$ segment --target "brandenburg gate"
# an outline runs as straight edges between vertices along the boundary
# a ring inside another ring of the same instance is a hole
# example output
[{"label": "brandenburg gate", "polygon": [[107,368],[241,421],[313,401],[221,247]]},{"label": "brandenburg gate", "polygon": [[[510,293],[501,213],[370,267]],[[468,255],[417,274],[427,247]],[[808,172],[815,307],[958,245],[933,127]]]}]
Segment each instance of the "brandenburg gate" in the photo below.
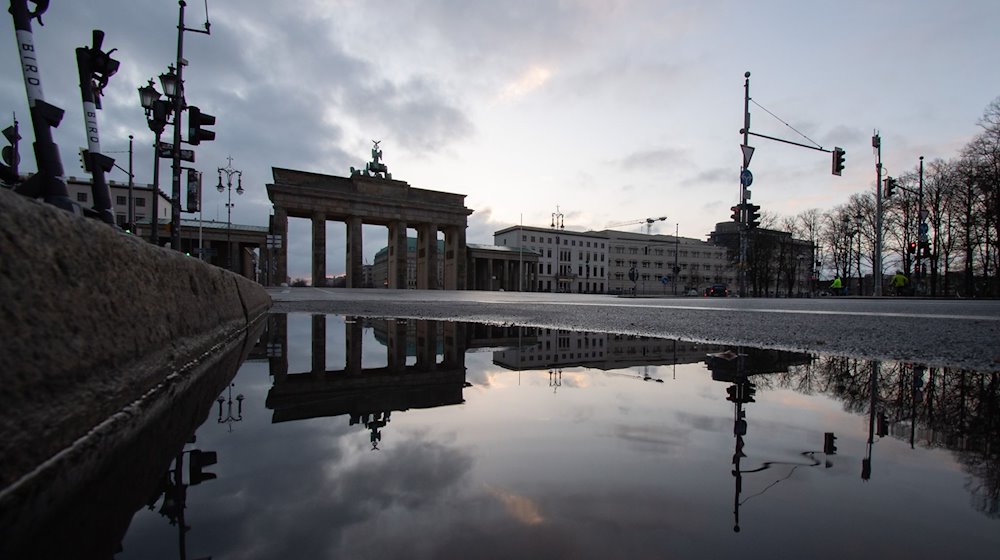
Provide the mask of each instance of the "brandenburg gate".
[{"label": "brandenburg gate", "polygon": [[[273,232],[283,240],[276,252],[276,273],[271,284],[279,284],[287,280],[288,217],[312,219],[312,286],[324,286],[326,281],[326,222],[330,220],[346,222],[346,287],[362,287],[362,224],[388,226],[388,288],[405,289],[407,285],[407,228],[414,228],[417,234],[416,275],[418,289],[466,289],[466,238],[467,218],[473,211],[464,205],[465,195],[413,188],[403,181],[393,180],[381,158],[381,152],[376,141],[371,160],[362,171],[351,168],[351,177],[341,177],[272,167],[274,183],[265,186],[274,209]],[[438,261],[444,259],[443,287],[438,285]],[[438,255],[438,231],[444,232],[444,255]]]}]

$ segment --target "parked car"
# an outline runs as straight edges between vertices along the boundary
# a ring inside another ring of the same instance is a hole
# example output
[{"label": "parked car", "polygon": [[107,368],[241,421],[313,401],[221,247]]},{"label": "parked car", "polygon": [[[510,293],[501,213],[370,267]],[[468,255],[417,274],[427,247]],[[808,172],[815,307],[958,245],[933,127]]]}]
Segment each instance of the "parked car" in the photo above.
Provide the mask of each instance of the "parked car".
[{"label": "parked car", "polygon": [[727,286],[724,284],[717,284],[705,289],[705,297],[728,297],[729,294]]}]

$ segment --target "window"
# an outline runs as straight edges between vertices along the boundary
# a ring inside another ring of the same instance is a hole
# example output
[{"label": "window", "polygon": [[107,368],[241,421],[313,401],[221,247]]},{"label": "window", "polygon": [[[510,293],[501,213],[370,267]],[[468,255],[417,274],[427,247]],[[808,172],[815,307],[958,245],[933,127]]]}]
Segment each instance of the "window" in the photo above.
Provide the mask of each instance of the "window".
[{"label": "window", "polygon": [[145,207],[146,198],[141,198],[136,198],[134,199],[134,203],[137,208],[140,207]]},{"label": "window", "polygon": [[527,241],[527,237],[526,235],[522,235],[522,241]]},{"label": "window", "polygon": [[78,202],[87,202],[88,198],[87,193],[83,192],[78,192],[76,197]]},{"label": "window", "polygon": [[116,204],[119,205],[127,205],[127,197],[125,196],[116,196]]},{"label": "window", "polygon": [[535,236],[531,236],[530,239],[530,240],[533,244],[536,240]]}]

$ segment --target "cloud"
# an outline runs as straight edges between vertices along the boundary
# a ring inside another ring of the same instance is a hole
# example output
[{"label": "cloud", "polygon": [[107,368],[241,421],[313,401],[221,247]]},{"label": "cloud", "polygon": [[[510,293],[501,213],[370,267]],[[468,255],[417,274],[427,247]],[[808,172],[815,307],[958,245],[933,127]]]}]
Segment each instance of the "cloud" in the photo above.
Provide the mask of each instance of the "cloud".
[{"label": "cloud", "polygon": [[507,102],[513,101],[530,93],[546,84],[552,76],[552,72],[547,68],[540,66],[531,66],[515,80],[505,85],[498,97],[498,101]]},{"label": "cloud", "polygon": [[673,148],[655,148],[635,151],[612,163],[627,170],[670,169],[676,166],[690,166],[689,157],[684,150]]}]

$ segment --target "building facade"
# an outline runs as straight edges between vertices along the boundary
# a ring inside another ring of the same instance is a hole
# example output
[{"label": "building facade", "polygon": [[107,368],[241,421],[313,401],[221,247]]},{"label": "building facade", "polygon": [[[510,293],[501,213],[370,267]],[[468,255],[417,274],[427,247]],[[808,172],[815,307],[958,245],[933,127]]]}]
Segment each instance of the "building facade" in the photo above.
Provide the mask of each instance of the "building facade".
[{"label": "building facade", "polygon": [[526,250],[538,253],[538,266],[534,291],[572,293],[608,293],[607,237],[598,232],[577,232],[561,229],[524,226],[514,226],[494,232],[494,245]]},{"label": "building facade", "polygon": [[[747,268],[747,295],[762,297],[809,297],[815,290],[815,275],[813,265],[815,258],[815,245],[807,240],[796,239],[788,232],[759,228],[749,231],[746,270]],[[720,222],[710,236],[710,240],[720,246],[725,247],[730,259],[735,265],[739,260],[740,235],[738,223],[733,222]]]},{"label": "building facade", "polygon": [[[150,223],[153,209],[153,189],[151,185],[143,184],[133,184],[131,195],[133,214],[133,222],[137,224]],[[130,197],[128,185],[114,181],[108,181],[112,205],[117,225],[124,228],[128,224],[129,212],[129,201]],[[92,207],[94,203],[91,180],[69,177],[66,182],[67,191],[70,199],[87,208]],[[171,203],[164,191],[158,191],[159,199],[157,203],[157,212],[159,219],[169,222],[171,215]]]},{"label": "building facade", "polygon": [[[612,230],[596,232],[606,237],[608,245],[608,292],[614,294],[629,293],[683,295],[695,290],[700,295],[708,287],[718,283],[732,286],[736,279],[735,273],[725,247],[696,239],[668,235],[631,233]],[[630,277],[630,271],[634,268],[636,275],[634,282]]]}]

